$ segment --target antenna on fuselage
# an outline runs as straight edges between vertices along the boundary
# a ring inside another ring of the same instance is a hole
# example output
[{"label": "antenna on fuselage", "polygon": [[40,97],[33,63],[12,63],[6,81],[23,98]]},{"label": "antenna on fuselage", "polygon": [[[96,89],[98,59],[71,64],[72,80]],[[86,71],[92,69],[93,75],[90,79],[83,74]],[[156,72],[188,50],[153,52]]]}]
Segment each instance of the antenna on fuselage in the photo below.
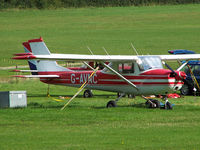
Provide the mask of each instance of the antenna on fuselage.
[{"label": "antenna on fuselage", "polygon": [[108,56],[110,56],[106,49],[103,47],[102,47],[105,52]]},{"label": "antenna on fuselage", "polygon": [[94,55],[92,51],[89,47],[88,45],[87,47],[88,49],[92,55]]},{"label": "antenna on fuselage", "polygon": [[138,53],[136,49],[131,42],[131,46],[137,55],[138,57]]}]

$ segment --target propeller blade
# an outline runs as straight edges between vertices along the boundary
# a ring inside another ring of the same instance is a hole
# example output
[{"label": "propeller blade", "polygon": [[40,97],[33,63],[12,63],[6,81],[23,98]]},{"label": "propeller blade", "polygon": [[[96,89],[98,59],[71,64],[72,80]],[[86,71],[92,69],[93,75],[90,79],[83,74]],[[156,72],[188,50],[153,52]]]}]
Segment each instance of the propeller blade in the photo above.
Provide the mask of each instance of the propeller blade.
[{"label": "propeller blade", "polygon": [[176,76],[177,74],[166,62],[162,61],[162,62],[168,69],[172,71],[172,74],[173,72]]},{"label": "propeller blade", "polygon": [[[162,61],[162,62],[168,69],[172,71],[172,77],[174,75],[175,78],[181,80],[185,83],[188,84],[188,83],[185,79],[185,75],[182,74],[182,72],[178,72],[180,73],[178,75],[177,72],[174,71],[166,62]],[[176,71],[180,71],[185,65],[187,65],[187,63],[185,63],[179,67]]]}]

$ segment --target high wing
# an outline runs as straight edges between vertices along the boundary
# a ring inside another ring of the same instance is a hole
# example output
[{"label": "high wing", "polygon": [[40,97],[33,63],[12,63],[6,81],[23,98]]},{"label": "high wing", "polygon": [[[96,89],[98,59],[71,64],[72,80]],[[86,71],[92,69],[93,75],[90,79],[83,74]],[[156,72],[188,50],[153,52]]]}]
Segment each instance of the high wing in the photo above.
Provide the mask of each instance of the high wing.
[{"label": "high wing", "polygon": [[48,55],[31,55],[17,56],[12,58],[15,59],[33,59],[50,60],[65,60],[82,61],[130,61],[137,60],[138,58],[137,56],[133,55],[134,56],[122,55],[88,55],[72,54],[52,54]]},{"label": "high wing", "polygon": [[177,60],[195,60],[200,59],[200,54],[182,54],[178,55],[156,55],[159,56],[161,59],[162,60],[172,61]]},{"label": "high wing", "polygon": [[[135,61],[139,59],[139,56],[142,56],[144,55],[138,55],[138,56],[134,55],[89,55],[71,54],[51,54],[49,55],[31,55],[17,56],[12,58],[15,59],[32,59],[49,60],[65,60],[82,61],[106,61],[113,62],[117,61],[118,62]],[[149,56],[154,56],[158,57],[162,60],[172,61],[177,60],[193,60],[200,59],[200,54],[183,54],[181,55],[146,55]]]}]

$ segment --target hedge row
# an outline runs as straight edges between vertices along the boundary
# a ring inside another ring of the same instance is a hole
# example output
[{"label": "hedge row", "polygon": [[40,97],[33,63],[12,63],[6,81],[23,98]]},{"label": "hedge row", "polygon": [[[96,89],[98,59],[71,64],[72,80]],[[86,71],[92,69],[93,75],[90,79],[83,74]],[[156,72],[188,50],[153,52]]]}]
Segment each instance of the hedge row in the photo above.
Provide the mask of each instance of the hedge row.
[{"label": "hedge row", "polygon": [[53,8],[59,8],[78,7],[98,7],[117,6],[136,6],[151,5],[155,5],[174,4],[183,4],[196,3],[200,3],[200,0],[0,0],[0,9],[13,8],[23,8],[21,9],[28,8],[46,9]]}]

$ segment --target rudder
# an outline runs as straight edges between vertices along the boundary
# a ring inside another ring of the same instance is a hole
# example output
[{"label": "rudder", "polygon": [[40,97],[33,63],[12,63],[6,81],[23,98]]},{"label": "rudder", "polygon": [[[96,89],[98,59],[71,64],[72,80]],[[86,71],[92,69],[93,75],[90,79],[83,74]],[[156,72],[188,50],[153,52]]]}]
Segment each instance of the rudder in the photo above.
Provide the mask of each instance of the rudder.
[{"label": "rudder", "polygon": [[[49,50],[41,37],[38,39],[33,39],[23,43],[24,47],[26,53],[32,53],[34,55],[49,55],[51,54]],[[58,65],[56,61],[40,60],[39,61],[33,60],[29,60],[29,66],[31,70],[35,70],[35,69],[39,71],[69,71],[69,69],[63,67],[59,65]]]}]

